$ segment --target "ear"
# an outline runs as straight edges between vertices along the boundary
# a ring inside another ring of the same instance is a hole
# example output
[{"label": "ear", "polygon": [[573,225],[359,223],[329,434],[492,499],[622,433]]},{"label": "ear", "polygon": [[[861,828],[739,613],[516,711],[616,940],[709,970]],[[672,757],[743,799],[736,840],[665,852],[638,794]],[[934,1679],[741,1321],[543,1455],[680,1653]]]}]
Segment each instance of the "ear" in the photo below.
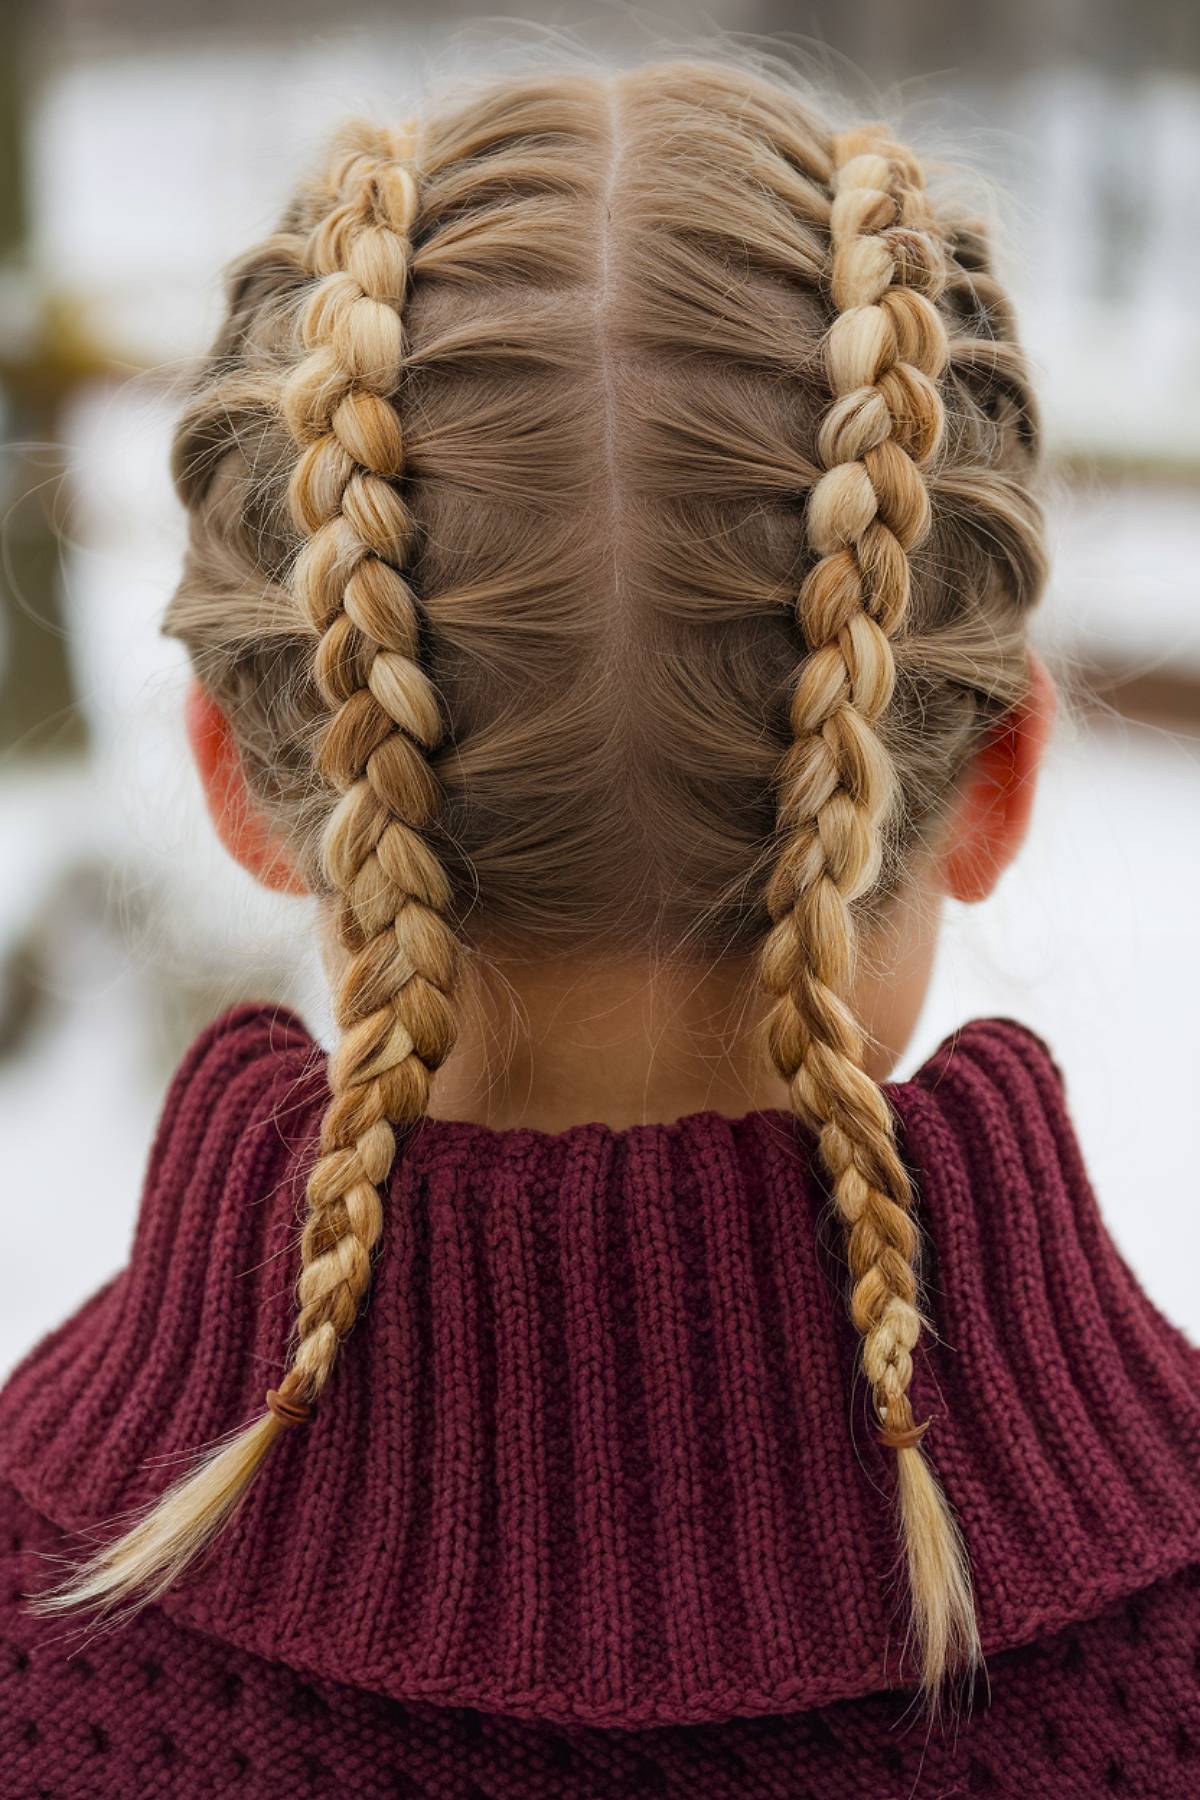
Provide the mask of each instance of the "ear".
[{"label": "ear", "polygon": [[1029,686],[1025,698],[994,726],[971,762],[945,833],[938,865],[939,884],[945,893],[963,902],[977,902],[989,896],[1023,844],[1029,825],[1038,775],[1055,720],[1057,703],[1053,681],[1041,658],[1029,652]]},{"label": "ear", "polygon": [[226,714],[199,683],[192,683],[185,705],[185,720],[188,739],[205,794],[208,811],[221,842],[238,863],[268,889],[293,894],[308,894],[308,887],[251,796],[240,755]]}]

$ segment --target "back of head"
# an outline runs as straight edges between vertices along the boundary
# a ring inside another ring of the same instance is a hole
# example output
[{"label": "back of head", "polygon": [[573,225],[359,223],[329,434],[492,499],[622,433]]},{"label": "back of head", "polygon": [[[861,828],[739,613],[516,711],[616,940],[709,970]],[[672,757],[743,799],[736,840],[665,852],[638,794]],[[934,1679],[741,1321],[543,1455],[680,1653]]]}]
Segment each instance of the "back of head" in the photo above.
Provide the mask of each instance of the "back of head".
[{"label": "back of head", "polygon": [[768,1046],[822,1152],[847,1239],[853,1316],[883,1437],[897,1452],[899,1503],[926,1683],[977,1652],[969,1581],[958,1535],[920,1441],[907,1394],[920,1323],[910,1186],[849,1000],[857,940],[940,823],[973,750],[1026,687],[1025,620],[1042,582],[1035,415],[1010,311],[980,227],[930,198],[918,162],[879,126],[836,132],[784,85],[725,66],[679,63],[617,76],[537,76],[470,91],[399,131],[352,126],[269,238],[232,271],[227,317],[178,434],[175,472],[192,524],[187,566],[167,621],[233,725],[254,790],[316,889],[333,902],[344,952],[330,1105],[310,1186],[295,1360],[265,1414],[92,1564],[58,1604],[161,1591],[227,1516],[275,1440],[323,1391],[366,1288],[397,1131],[426,1109],[431,1076],[452,1047],[460,948],[650,949],[673,957],[758,952],[771,1003]]}]

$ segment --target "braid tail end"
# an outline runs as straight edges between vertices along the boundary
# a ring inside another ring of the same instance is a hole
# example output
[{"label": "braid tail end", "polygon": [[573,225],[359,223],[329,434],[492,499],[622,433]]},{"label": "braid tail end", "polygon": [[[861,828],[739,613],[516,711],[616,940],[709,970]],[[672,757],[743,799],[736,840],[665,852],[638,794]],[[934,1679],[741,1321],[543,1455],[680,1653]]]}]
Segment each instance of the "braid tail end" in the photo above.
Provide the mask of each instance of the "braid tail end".
[{"label": "braid tail end", "polygon": [[31,1597],[31,1610],[46,1617],[80,1609],[107,1615],[120,1607],[129,1612],[157,1599],[219,1534],[241,1504],[278,1439],[290,1428],[288,1421],[268,1410],[232,1437],[204,1454],[194,1468],[155,1502],[128,1531],[73,1568],[58,1586]]},{"label": "braid tail end", "polygon": [[948,1676],[969,1675],[982,1659],[968,1558],[961,1531],[934,1470],[918,1444],[896,1450],[897,1498],[911,1594],[912,1630],[923,1690],[936,1707]]}]

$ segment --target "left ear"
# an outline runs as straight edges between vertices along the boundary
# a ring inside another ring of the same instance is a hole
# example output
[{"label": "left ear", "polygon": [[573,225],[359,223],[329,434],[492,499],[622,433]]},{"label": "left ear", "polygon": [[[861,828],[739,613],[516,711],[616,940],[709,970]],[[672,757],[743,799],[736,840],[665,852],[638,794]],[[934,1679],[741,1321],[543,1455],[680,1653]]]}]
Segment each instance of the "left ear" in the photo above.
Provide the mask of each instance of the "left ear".
[{"label": "left ear", "polygon": [[208,811],[221,842],[238,863],[268,889],[291,894],[307,894],[310,890],[254,801],[247,784],[241,757],[226,714],[198,682],[192,683],[185,705],[185,722],[189,742],[205,794]]},{"label": "left ear", "polygon": [[1022,846],[1029,827],[1037,779],[1056,716],[1057,702],[1053,680],[1040,657],[1029,651],[1029,687],[1024,699],[994,726],[971,761],[945,832],[938,864],[939,885],[949,896],[969,904],[989,896]]}]

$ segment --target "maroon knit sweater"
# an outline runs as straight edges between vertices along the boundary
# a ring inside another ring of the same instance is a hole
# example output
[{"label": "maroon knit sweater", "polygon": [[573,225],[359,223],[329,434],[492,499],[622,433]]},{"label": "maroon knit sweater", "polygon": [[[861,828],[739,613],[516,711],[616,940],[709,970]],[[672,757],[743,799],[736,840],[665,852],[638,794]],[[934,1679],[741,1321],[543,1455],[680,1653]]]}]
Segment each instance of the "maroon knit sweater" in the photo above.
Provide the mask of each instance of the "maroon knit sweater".
[{"label": "maroon knit sweater", "polygon": [[323,1058],[294,1015],[242,1007],[203,1034],[175,1080],[155,1144],[130,1266],[31,1354],[1,1395],[0,1792],[6,1800],[45,1795],[429,1796],[500,1800],[658,1795],[880,1800],[965,1796],[1200,1795],[1200,1354],[1152,1308],[1103,1230],[1065,1111],[1060,1077],[1040,1041],[1007,1020],[971,1024],[891,1096],[919,1187],[928,1299],[939,1333],[919,1354],[914,1407],[971,1549],[988,1674],[967,1717],[932,1731],[913,1704],[891,1505],[894,1461],[872,1433],[843,1304],[844,1267],[807,1136],[780,1110],[615,1130],[593,1123],[554,1134],[425,1120],[398,1158],[371,1301],[313,1423],[285,1437],[229,1534],[163,1602],[104,1632],[31,1619],[20,1596],[47,1583],[44,1552],[158,1493],[184,1453],[246,1420],[285,1366],[305,1168],[326,1094]]}]

